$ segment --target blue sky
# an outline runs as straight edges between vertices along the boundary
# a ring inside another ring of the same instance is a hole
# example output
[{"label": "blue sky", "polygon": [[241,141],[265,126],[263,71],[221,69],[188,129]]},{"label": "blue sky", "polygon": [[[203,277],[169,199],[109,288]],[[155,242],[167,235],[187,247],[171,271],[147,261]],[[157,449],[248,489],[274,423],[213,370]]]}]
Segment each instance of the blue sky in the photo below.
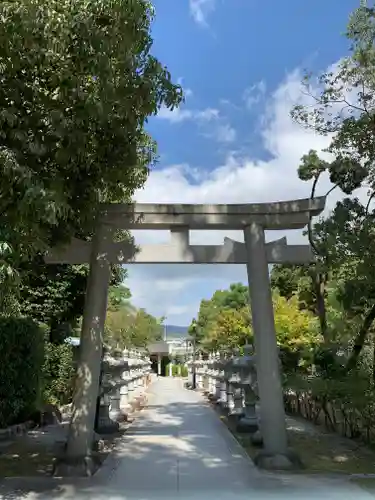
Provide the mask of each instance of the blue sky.
[{"label": "blue sky", "polygon": [[[305,197],[309,192],[309,186],[298,180],[296,171],[300,157],[310,149],[323,149],[328,140],[306,132],[291,121],[289,111],[294,104],[304,103],[306,98],[301,92],[300,82],[304,70],[320,72],[336,64],[348,52],[348,43],[343,35],[350,12],[359,5],[359,0],[328,2],[321,0],[298,1],[254,0],[155,0],[156,17],[153,28],[154,47],[153,52],[170,71],[174,80],[180,82],[185,90],[186,102],[172,113],[164,109],[149,124],[149,130],[158,143],[160,160],[145,186],[135,197],[141,202],[188,203],[246,203]],[[228,287],[231,282],[248,281],[243,266],[198,266],[134,265],[129,267],[128,281],[135,305],[146,308],[155,315],[166,315],[169,323],[187,325],[196,314],[201,298],[209,298],[215,290]],[[241,240],[242,234],[211,232],[192,234],[192,242],[214,244],[222,242],[225,235]],[[161,232],[136,233],[136,240],[140,243],[167,241],[168,235]],[[288,232],[288,242],[301,240],[301,235]],[[329,184],[327,180],[321,188],[323,193]],[[267,238],[281,237],[284,233]]]}]

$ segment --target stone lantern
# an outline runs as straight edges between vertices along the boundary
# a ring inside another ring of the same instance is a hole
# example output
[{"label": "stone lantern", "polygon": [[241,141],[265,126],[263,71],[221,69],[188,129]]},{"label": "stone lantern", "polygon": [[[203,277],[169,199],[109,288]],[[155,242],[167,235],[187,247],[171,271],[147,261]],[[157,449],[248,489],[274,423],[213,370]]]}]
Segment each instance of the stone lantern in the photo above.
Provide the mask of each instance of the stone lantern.
[{"label": "stone lantern", "polygon": [[236,348],[233,352],[234,355],[231,361],[231,370],[230,374],[229,383],[231,387],[231,392],[233,396],[233,407],[229,411],[229,415],[234,417],[239,418],[244,414],[243,403],[243,396],[242,373],[243,358],[240,354],[240,349]]},{"label": "stone lantern", "polygon": [[227,395],[226,376],[225,369],[228,362],[228,361],[225,356],[225,352],[220,352],[220,357],[217,363],[218,365],[218,375],[220,383],[220,393],[217,402],[219,404],[223,407],[225,407],[227,403]]},{"label": "stone lantern", "polygon": [[126,348],[123,352],[123,356],[126,362],[122,374],[122,380],[120,392],[121,395],[120,400],[120,407],[123,412],[128,413],[130,409],[129,388],[130,372],[129,357],[129,353]]},{"label": "stone lantern", "polygon": [[121,394],[120,396],[121,375],[126,365],[126,361],[119,352],[110,353],[108,349],[104,347],[104,354],[102,362],[102,377],[100,389],[100,402],[96,422],[96,432],[103,434],[115,432],[119,429],[119,425],[117,421],[126,416],[121,411],[120,404]]},{"label": "stone lantern", "polygon": [[202,355],[200,352],[197,357],[193,363],[194,363],[196,376],[196,387],[198,390],[202,390],[203,386],[203,380],[202,371],[203,373],[202,366]]},{"label": "stone lantern", "polygon": [[215,360],[215,352],[214,354],[213,352],[209,354],[208,367],[208,378],[209,376],[208,385],[208,390],[210,399],[214,399],[215,398],[216,388],[216,381]]},{"label": "stone lantern", "polygon": [[232,382],[233,368],[233,357],[234,359],[233,352],[228,359],[224,367],[224,373],[226,385],[226,405],[225,405],[229,414],[230,414],[234,407],[233,386]]},{"label": "stone lantern", "polygon": [[256,359],[255,355],[253,353],[253,347],[247,344],[244,348],[244,356],[241,357],[241,361],[239,365],[239,370],[242,388],[243,388],[245,399],[245,404],[244,413],[237,425],[237,430],[240,432],[246,432],[255,433],[259,428],[258,420],[256,412],[257,390]]},{"label": "stone lantern", "polygon": [[111,377],[113,384],[113,389],[109,392],[110,400],[110,413],[109,411],[110,418],[116,421],[126,418],[126,413],[123,412],[121,408],[121,388],[123,385],[122,373],[128,368],[128,362],[124,357],[122,351],[115,351],[112,358],[108,358],[104,360],[107,364]]},{"label": "stone lantern", "polygon": [[135,358],[135,354],[134,350],[130,350],[129,353],[129,357],[128,361],[130,370],[129,371],[128,388],[129,402],[133,401],[135,396],[135,386],[136,374],[135,369],[137,364],[137,360]]},{"label": "stone lantern", "polygon": [[220,353],[215,351],[214,356],[212,368],[213,378],[213,386],[214,384],[213,390],[213,394],[212,399],[216,401],[216,402],[220,399],[221,379],[220,373],[221,371],[221,366]]}]

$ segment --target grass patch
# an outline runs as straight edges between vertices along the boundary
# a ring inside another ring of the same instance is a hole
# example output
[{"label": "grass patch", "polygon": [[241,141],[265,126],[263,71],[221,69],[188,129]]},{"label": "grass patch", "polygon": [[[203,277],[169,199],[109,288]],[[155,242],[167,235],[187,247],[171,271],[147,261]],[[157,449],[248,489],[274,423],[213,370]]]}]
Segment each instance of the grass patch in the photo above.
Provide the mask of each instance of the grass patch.
[{"label": "grass patch", "polygon": [[[327,433],[318,428],[315,432],[303,431],[299,425],[290,424],[287,431],[291,448],[299,455],[305,467],[301,472],[304,474],[325,474],[334,473],[357,474],[371,474],[375,473],[375,452],[361,443],[329,433]],[[230,419],[219,409],[215,406],[216,411],[219,413],[221,419],[244,448],[250,457],[254,458],[260,449],[252,445],[249,434],[239,433],[236,430],[236,424],[234,420]],[[372,481],[375,489],[375,480]]]},{"label": "grass patch", "polygon": [[22,476],[37,477],[50,475],[52,471],[54,456],[53,452],[39,443],[33,443],[29,440],[24,439],[20,437],[4,448],[0,449],[0,473],[1,477],[24,477]]},{"label": "grass patch", "polygon": [[[44,443],[43,440],[34,440],[22,435],[7,446],[0,449],[0,477],[41,477],[50,476],[52,472],[55,459],[61,452],[62,446],[57,444],[51,446],[51,443]],[[128,424],[120,424],[120,428],[118,432],[108,435],[102,436],[100,443],[99,450],[94,453],[100,466],[112,450],[118,441],[124,435],[128,428]]]},{"label": "grass patch", "polygon": [[351,482],[357,485],[363,489],[373,494],[375,494],[375,478],[355,478],[351,479]]},{"label": "grass patch", "polygon": [[[57,442],[51,434],[54,432],[46,428],[16,438],[8,444],[0,445],[0,477],[37,477],[50,476],[53,470],[54,459],[61,454],[62,448],[62,444]],[[129,422],[121,422],[119,431],[109,435],[102,435],[98,452],[94,452],[100,466],[106,458],[129,428]],[[133,420],[146,405],[146,398],[137,398],[132,404],[132,411],[131,420]],[[58,438],[61,440],[61,434]]]}]

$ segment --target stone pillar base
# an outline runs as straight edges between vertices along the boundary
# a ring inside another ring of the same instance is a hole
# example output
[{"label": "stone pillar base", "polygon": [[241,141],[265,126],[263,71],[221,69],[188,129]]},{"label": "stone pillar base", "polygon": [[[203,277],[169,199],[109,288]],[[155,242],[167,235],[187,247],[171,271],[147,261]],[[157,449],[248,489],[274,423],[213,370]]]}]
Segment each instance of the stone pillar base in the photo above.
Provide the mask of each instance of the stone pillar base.
[{"label": "stone pillar base", "polygon": [[218,399],[217,402],[223,409],[227,408],[228,405],[227,400],[221,397],[221,398]]},{"label": "stone pillar base", "polygon": [[60,457],[55,460],[53,468],[52,475],[56,477],[91,477],[97,470],[100,465],[100,461],[99,457],[93,454],[93,455],[78,457],[74,457],[70,458],[65,456]]},{"label": "stone pillar base", "polygon": [[255,456],[254,461],[255,465],[260,468],[268,470],[299,470],[303,468],[302,462],[298,455],[292,450],[289,450],[285,453],[270,453],[265,450],[262,450]]},{"label": "stone pillar base", "polygon": [[258,420],[255,416],[254,418],[242,416],[238,421],[236,430],[239,432],[250,433],[255,433],[259,428]]},{"label": "stone pillar base", "polygon": [[234,420],[240,420],[242,416],[243,418],[244,413],[242,409],[241,411],[241,408],[237,408],[235,407],[231,409],[230,409],[227,416]]},{"label": "stone pillar base", "polygon": [[121,409],[117,409],[115,410],[110,410],[109,415],[109,416],[112,421],[119,422],[126,422],[127,420],[127,414],[129,414]]},{"label": "stone pillar base", "polygon": [[216,394],[208,394],[208,396],[207,396],[209,400],[213,402],[217,402],[217,398]]},{"label": "stone pillar base", "polygon": [[105,435],[115,433],[119,431],[119,423],[110,419],[107,419],[107,421],[99,424],[97,429],[96,430],[97,433],[101,435]]}]

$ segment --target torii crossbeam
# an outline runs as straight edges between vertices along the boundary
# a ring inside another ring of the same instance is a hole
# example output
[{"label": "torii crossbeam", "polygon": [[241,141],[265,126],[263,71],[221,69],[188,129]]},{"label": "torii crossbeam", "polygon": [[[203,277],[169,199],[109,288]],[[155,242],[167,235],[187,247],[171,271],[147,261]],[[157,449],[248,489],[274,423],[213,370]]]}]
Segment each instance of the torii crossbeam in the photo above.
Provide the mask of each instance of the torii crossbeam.
[{"label": "torii crossbeam", "polygon": [[[77,458],[89,453],[88,446],[94,425],[96,397],[100,371],[101,341],[104,325],[111,263],[129,264],[160,263],[246,264],[248,273],[252,321],[257,359],[257,376],[260,401],[261,427],[264,443],[265,456],[282,455],[287,459],[288,449],[283,398],[268,268],[269,263],[310,263],[313,257],[308,245],[288,245],[285,238],[266,244],[264,230],[302,229],[308,224],[310,217],[319,215],[325,207],[325,197],[272,203],[219,205],[167,204],[113,204],[101,205],[96,218],[96,231],[91,242],[73,240],[66,248],[52,249],[46,256],[46,262],[79,264],[90,262],[90,269],[81,336],[81,359],[79,363],[78,377],[84,390],[77,391],[74,401],[74,408],[85,408],[85,412],[76,412],[73,420],[70,446]],[[113,243],[113,231],[117,228],[129,230],[140,229],[171,231],[171,242],[161,245],[143,245],[137,253],[129,242]],[[244,244],[227,238],[222,245],[189,245],[189,230],[242,230],[244,234]]]}]

